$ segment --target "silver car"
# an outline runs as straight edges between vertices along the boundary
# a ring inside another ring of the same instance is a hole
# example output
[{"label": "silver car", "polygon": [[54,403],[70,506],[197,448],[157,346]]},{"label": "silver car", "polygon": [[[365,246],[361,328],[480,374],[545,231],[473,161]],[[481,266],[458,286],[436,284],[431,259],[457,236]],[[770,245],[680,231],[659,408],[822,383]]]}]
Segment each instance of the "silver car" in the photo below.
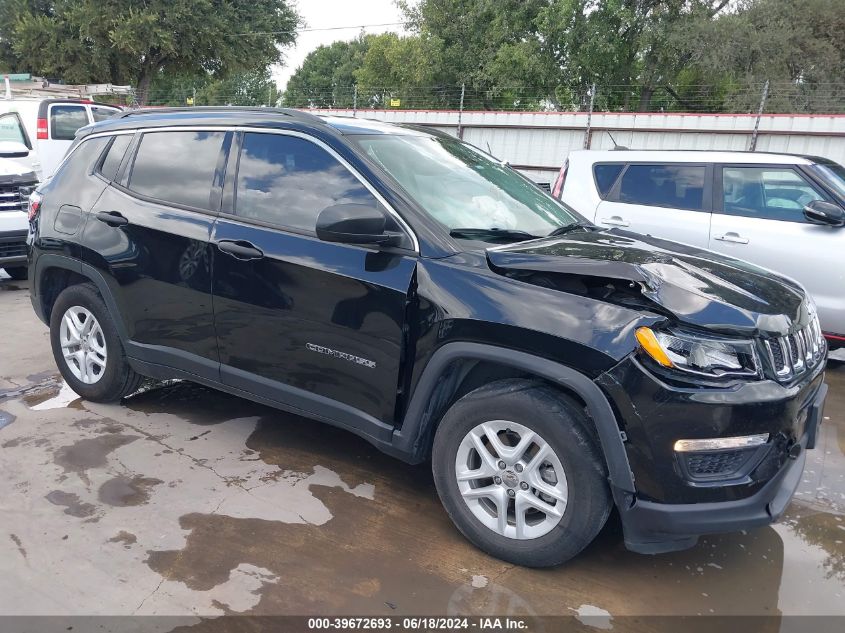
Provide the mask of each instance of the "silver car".
[{"label": "silver car", "polygon": [[552,190],[554,195],[600,226],[621,228],[707,248],[782,273],[802,283],[815,300],[822,327],[832,349],[845,346],[845,167],[827,159],[781,154],[749,152],[687,151],[586,150],[571,152]]}]

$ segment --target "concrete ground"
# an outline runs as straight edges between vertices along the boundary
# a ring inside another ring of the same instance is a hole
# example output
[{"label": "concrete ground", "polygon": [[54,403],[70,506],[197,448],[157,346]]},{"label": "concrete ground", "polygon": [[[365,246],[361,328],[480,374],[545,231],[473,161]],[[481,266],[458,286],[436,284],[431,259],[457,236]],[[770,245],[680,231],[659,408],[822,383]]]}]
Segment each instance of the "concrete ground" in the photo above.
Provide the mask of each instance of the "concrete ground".
[{"label": "concrete ground", "polygon": [[595,615],[594,626],[607,629],[627,615],[732,614],[762,615],[821,614],[845,615],[845,365],[832,363],[828,372],[830,395],[818,447],[811,453],[799,492],[780,524],[743,533],[704,538],[694,550],[652,557],[629,553],[623,547],[618,523],[613,517],[596,542],[569,564],[546,571],[512,566],[486,556],[462,538],[440,507],[427,466],[411,467],[383,455],[352,434],[187,383],[156,386],[117,405],[104,406],[80,400],[62,384],[49,348],[48,332],[31,311],[26,284],[0,278],[0,312],[4,322],[0,348],[0,614],[155,614],[209,616],[230,613],[273,614],[432,614]]}]

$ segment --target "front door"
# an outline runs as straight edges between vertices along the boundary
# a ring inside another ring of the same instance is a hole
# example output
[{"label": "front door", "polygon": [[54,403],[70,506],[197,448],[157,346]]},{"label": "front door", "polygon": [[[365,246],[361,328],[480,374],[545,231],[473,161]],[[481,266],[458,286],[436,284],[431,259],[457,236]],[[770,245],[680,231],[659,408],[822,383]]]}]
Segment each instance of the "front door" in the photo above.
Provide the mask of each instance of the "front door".
[{"label": "front door", "polygon": [[229,162],[223,211],[213,230],[214,255],[213,272],[215,326],[217,333],[223,383],[361,428],[369,421],[389,426],[393,421],[402,352],[406,306],[416,267],[416,256],[408,249],[379,250],[320,241],[314,234],[318,212],[335,203],[353,203],[380,206],[379,200],[332,150],[318,141],[293,133],[247,133],[242,134],[239,160]]},{"label": "front door", "polygon": [[772,270],[799,281],[816,301],[822,328],[828,333],[845,334],[845,324],[841,315],[845,314],[845,229],[811,223],[803,216],[803,206],[814,200],[824,200],[828,197],[793,165],[726,165],[718,168],[716,177],[718,195],[711,225],[709,248]]}]

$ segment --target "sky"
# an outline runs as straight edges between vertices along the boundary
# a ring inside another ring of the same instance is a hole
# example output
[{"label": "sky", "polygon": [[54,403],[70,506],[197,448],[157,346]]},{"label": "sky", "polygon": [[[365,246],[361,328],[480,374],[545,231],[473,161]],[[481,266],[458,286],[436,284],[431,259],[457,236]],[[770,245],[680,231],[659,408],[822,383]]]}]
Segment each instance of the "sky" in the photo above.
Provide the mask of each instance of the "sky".
[{"label": "sky", "polygon": [[[403,16],[392,0],[299,0],[296,4],[299,13],[306,24],[305,28],[323,28],[393,23],[402,22]],[[337,40],[345,40],[354,39],[361,31],[360,27],[341,30],[299,32],[296,46],[284,50],[286,60],[284,66],[274,66],[271,74],[283,90],[289,78],[302,63],[307,54],[321,45],[329,44]],[[365,29],[366,33],[403,32],[401,25],[374,27]]]}]

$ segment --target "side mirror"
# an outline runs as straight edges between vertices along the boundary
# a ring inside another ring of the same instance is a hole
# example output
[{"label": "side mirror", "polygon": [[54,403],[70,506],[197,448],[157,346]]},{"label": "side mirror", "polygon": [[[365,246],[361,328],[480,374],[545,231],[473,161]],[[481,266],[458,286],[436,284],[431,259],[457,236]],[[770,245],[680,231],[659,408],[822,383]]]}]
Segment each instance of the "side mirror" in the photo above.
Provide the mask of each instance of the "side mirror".
[{"label": "side mirror", "polygon": [[16,141],[0,141],[0,158],[24,158],[28,156],[30,151],[24,144]]},{"label": "side mirror", "polygon": [[385,230],[387,219],[384,213],[378,208],[366,205],[348,203],[329,206],[321,211],[317,219],[316,228],[317,237],[324,241],[352,244],[389,245],[399,245],[402,234]]},{"label": "side mirror", "polygon": [[804,208],[803,213],[806,219],[813,223],[839,227],[845,225],[845,209],[833,203],[819,200],[815,200],[807,204]]}]

